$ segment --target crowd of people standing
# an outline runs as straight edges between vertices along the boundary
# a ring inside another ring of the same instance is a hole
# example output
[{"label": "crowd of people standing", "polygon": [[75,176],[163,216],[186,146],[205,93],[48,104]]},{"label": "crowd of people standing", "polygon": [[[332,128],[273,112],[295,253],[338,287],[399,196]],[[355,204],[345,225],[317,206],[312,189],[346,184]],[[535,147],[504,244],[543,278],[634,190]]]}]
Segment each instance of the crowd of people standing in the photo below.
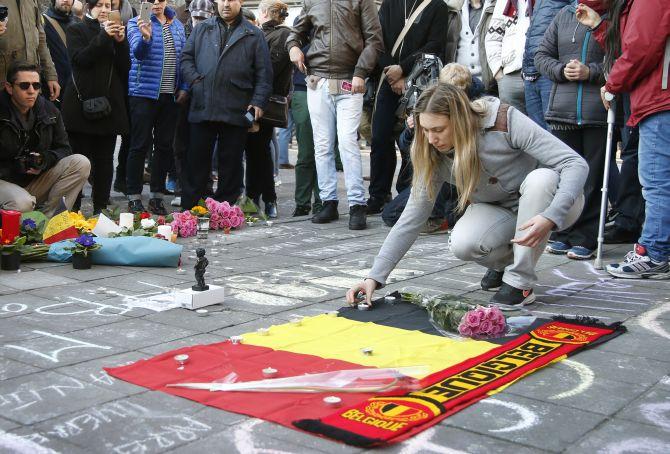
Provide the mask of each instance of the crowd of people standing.
[{"label": "crowd of people standing", "polygon": [[[422,225],[397,222],[405,245],[413,233],[437,233],[453,227],[452,246],[464,256],[488,266],[486,289],[510,287],[523,293],[532,288],[534,263],[542,250],[578,260],[592,258],[597,244],[601,185],[605,168],[612,169],[609,224],[604,235],[607,242],[637,242],[635,250],[607,270],[618,277],[668,277],[670,177],[670,91],[667,86],[670,63],[670,5],[667,0],[386,0],[378,7],[374,0],[305,0],[294,24],[285,24],[289,6],[279,0],[261,0],[256,16],[238,0],[194,0],[177,9],[164,0],[132,6],[127,0],[84,0],[80,15],[75,13],[75,0],[55,0],[42,15],[35,0],[7,1],[7,16],[0,24],[0,77],[7,78],[2,95],[12,127],[28,138],[37,123],[32,107],[53,113],[53,128],[64,128],[67,145],[54,155],[45,144],[50,170],[60,156],[73,155],[90,163],[93,212],[98,213],[108,206],[112,187],[127,194],[129,211],[167,214],[164,197],[172,191],[180,197],[173,202],[188,210],[206,195],[233,203],[246,195],[271,218],[279,216],[275,183],[280,153],[281,168],[292,168],[284,154],[295,127],[298,149],[294,216],[312,215],[313,223],[329,223],[338,220],[338,159],[344,173],[350,230],[366,229],[368,217],[391,207],[394,180],[411,212],[418,209],[408,191],[419,193],[429,183],[440,180],[440,187],[429,189],[421,207],[441,192],[451,208],[437,218],[417,216]],[[441,64],[456,63],[472,92],[453,91],[441,82],[437,88],[419,87],[415,112],[403,111],[418,63],[426,54],[439,58]],[[493,218],[510,216],[515,225],[543,233],[511,247],[512,231],[501,231],[494,245],[471,235]],[[520,175],[504,173],[508,161],[462,150],[497,144],[483,124],[511,137],[498,151],[524,150]],[[607,109],[618,110],[616,130],[623,163],[620,173],[615,161],[605,162]],[[550,199],[523,201],[539,167],[551,169],[561,178],[545,188]],[[26,140],[15,150],[2,146],[3,185],[41,177],[9,178],[17,157],[33,151]],[[403,250],[395,233],[397,251],[385,246],[373,280],[379,285]],[[360,139],[370,142],[370,183],[366,197]],[[442,145],[456,151],[447,159],[455,172],[438,171]],[[437,121],[433,116],[449,116],[461,110],[471,123]],[[67,202],[78,208],[82,198],[69,187]],[[22,74],[38,71],[39,82],[24,81]],[[142,201],[147,168],[149,188],[147,208]],[[401,150],[401,173],[396,180],[397,145]],[[15,114],[12,105],[31,104],[27,111]],[[114,180],[114,160],[119,136],[121,141]],[[1,185],[3,207],[12,204]],[[523,246],[533,250],[519,263]],[[461,228],[446,220],[460,217]],[[478,187],[483,174],[489,183]],[[497,210],[482,209],[491,202]]]}]

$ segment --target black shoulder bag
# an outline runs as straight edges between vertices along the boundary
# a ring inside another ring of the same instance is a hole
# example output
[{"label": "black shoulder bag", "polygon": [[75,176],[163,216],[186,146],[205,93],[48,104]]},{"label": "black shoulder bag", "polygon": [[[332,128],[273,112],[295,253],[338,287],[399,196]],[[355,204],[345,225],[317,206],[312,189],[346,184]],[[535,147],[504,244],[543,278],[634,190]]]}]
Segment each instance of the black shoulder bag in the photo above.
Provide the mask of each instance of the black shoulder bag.
[{"label": "black shoulder bag", "polygon": [[[107,117],[113,112],[107,95],[92,98],[84,99],[82,97],[76,83],[73,70],[72,75],[73,86],[76,92],[78,98],[82,105],[82,112],[85,119],[90,120],[99,120]],[[112,63],[107,88],[107,93],[109,93],[114,67]]]}]

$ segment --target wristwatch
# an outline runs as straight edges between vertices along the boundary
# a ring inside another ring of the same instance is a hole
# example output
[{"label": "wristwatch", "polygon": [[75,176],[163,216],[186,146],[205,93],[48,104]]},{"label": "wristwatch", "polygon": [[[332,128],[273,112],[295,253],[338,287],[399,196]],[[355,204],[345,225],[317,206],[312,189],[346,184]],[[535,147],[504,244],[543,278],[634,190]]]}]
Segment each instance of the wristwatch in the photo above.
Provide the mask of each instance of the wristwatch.
[{"label": "wristwatch", "polygon": [[611,102],[614,100],[615,96],[615,95],[609,92],[605,91],[603,96],[604,98],[607,102]]}]

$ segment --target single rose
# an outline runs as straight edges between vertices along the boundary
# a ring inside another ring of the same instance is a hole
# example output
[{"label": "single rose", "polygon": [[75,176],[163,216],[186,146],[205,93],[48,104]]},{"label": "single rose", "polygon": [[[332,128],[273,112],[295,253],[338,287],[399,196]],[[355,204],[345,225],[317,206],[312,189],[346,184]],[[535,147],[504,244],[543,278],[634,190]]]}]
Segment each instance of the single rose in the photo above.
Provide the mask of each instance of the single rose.
[{"label": "single rose", "polygon": [[464,317],[466,325],[467,325],[472,328],[475,328],[479,326],[482,320],[482,317],[481,312],[477,311],[478,310],[474,310],[466,313]]},{"label": "single rose", "polygon": [[490,330],[493,325],[491,321],[489,320],[483,320],[479,326],[478,332],[481,333],[486,333]]},{"label": "single rose", "polygon": [[156,221],[152,219],[148,218],[146,219],[142,219],[140,220],[140,224],[143,229],[150,229],[156,226]]},{"label": "single rose", "polygon": [[468,326],[462,323],[461,323],[458,328],[459,332],[462,336],[470,337],[473,333],[472,329]]}]

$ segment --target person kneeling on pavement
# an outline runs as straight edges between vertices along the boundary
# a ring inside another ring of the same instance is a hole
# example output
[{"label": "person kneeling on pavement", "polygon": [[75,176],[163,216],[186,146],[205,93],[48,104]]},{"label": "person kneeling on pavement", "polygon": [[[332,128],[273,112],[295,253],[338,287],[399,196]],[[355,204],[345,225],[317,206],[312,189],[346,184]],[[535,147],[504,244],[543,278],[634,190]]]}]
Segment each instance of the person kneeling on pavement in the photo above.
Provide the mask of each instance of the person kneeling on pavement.
[{"label": "person kneeling on pavement", "polygon": [[51,102],[41,96],[40,70],[38,66],[22,62],[16,62],[9,67],[3,93],[0,93],[0,206],[4,209],[11,209],[24,212],[33,210],[36,204],[43,204],[44,215],[51,216],[60,205],[60,201],[64,198],[66,208],[70,209],[88,178],[90,171],[90,164],[87,158],[81,155],[72,154],[60,112]]},{"label": "person kneeling on pavement", "polygon": [[[458,259],[475,262],[489,269],[483,280],[495,281],[499,289],[490,302],[499,305],[524,305],[534,302],[533,285],[537,279],[535,266],[553,229],[562,230],[573,224],[579,216],[584,204],[583,187],[589,169],[584,159],[562,142],[513,107],[503,104],[497,98],[487,97],[471,102],[464,91],[450,84],[440,83],[422,92],[415,109],[416,134],[412,148],[414,171],[412,192],[404,212],[385,240],[368,277],[347,292],[347,303],[353,304],[357,293],[363,290],[369,303],[374,291],[383,286],[388,276],[412,245],[431,213],[436,193],[445,181],[452,182],[458,189],[458,209],[465,212],[455,225],[450,239],[451,250]],[[492,281],[486,287],[493,288]]]}]

